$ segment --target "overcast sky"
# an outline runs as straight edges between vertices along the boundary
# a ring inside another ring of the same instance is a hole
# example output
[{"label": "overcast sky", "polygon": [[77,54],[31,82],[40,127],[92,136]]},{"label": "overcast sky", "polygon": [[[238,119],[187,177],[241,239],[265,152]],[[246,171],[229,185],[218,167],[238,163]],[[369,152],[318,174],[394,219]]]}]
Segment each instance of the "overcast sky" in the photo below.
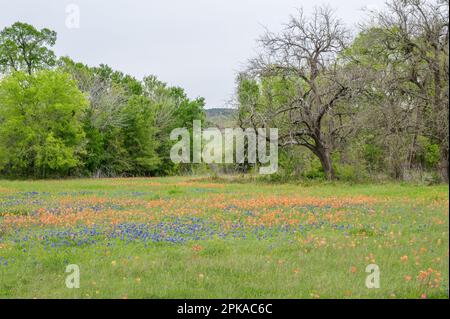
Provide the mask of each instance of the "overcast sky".
[{"label": "overcast sky", "polygon": [[[355,26],[365,15],[363,7],[382,8],[385,0],[219,0],[27,0],[0,0],[0,30],[17,21],[27,22],[39,28],[46,27],[57,31],[58,37],[55,49],[58,56],[67,55],[76,60],[92,66],[104,63],[124,72],[141,78],[145,75],[153,74],[169,84],[183,87],[191,99],[201,95],[206,98],[207,108],[216,107],[224,107],[233,94],[236,74],[255,53],[257,48],[255,40],[264,30],[264,25],[274,31],[279,30],[296,8],[302,7],[309,13],[315,5],[330,3],[342,20],[350,26]],[[68,28],[66,24],[67,16],[66,10],[68,4],[76,4],[80,11],[79,28]]]}]

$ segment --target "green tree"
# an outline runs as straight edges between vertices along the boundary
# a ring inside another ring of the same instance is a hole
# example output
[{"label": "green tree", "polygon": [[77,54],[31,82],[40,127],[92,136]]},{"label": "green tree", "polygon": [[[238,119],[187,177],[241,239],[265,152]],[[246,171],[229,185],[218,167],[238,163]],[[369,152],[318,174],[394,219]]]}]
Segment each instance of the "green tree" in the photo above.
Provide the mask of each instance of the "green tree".
[{"label": "green tree", "polygon": [[149,76],[144,78],[143,85],[143,93],[152,103],[155,114],[155,124],[158,129],[156,137],[159,142],[158,152],[162,160],[159,169],[159,174],[165,175],[168,174],[180,173],[180,171],[191,171],[192,164],[176,165],[170,160],[170,149],[175,142],[170,140],[170,133],[173,129],[182,127],[190,130],[192,135],[192,126],[194,120],[205,120],[204,107],[205,103],[204,99],[200,97],[194,100],[190,100],[182,88],[178,87],[168,87],[166,83],[160,81],[154,76]]},{"label": "green tree", "polygon": [[55,44],[56,38],[56,32],[45,28],[39,30],[31,25],[25,23],[17,22],[11,26],[4,28],[0,33],[0,72],[7,72],[23,70],[30,74],[34,71],[55,65],[55,53],[48,48]]},{"label": "green tree", "polygon": [[178,169],[170,160],[170,149],[173,143],[169,137],[171,130],[178,127],[186,127],[191,128],[194,119],[204,120],[204,100],[200,98],[193,100],[189,99],[182,88],[169,86],[154,76],[147,77],[140,81],[131,76],[115,70],[106,65],[101,65],[97,67],[89,67],[80,63],[76,63],[66,56],[58,60],[58,66],[63,70],[71,74],[76,81],[80,90],[86,93],[90,102],[83,119],[87,142],[85,162],[85,174],[99,176],[110,176],[125,175],[129,176],[146,175],[159,175],[175,173]]},{"label": "green tree", "polygon": [[[252,127],[279,127],[279,147],[300,146],[312,152],[320,161],[326,178],[330,180],[336,178],[332,157],[337,148],[338,144],[342,144],[353,130],[352,119],[356,109],[349,107],[344,110],[345,105],[349,106],[348,100],[357,89],[355,85],[358,81],[358,74],[347,72],[338,58],[347,46],[349,32],[328,6],[315,9],[311,17],[306,17],[301,10],[288,22],[281,33],[268,32],[260,38],[261,52],[257,57],[251,60],[246,72],[241,77],[253,81],[253,85],[245,84],[251,91],[244,95],[251,97],[247,105],[242,105],[250,116],[247,121]],[[259,98],[251,95],[255,85],[259,86]],[[244,99],[239,97],[241,103]]]},{"label": "green tree", "polygon": [[84,133],[80,119],[87,104],[86,98],[78,89],[69,75],[59,71],[50,71],[46,70],[31,75],[21,72],[16,72],[2,79],[0,83],[0,170],[4,175],[11,176],[35,177],[64,176],[72,169],[82,164],[80,158],[84,151]]},{"label": "green tree", "polygon": [[440,159],[438,163],[431,161],[439,169],[442,180],[448,182],[449,169],[448,114],[448,77],[449,71],[448,56],[448,0],[440,1],[408,0],[391,0],[386,3],[386,10],[372,12],[373,21],[377,24],[377,28],[370,24],[360,33],[346,53],[353,65],[358,66],[363,74],[369,104],[374,108],[369,112],[374,114],[368,123],[375,123],[383,141],[393,156],[391,161],[396,168],[396,177],[401,178],[405,175],[409,175],[409,171],[421,169],[422,164],[420,139],[427,138],[433,144],[439,146]]},{"label": "green tree", "polygon": [[123,145],[127,152],[127,157],[130,163],[129,173],[133,175],[147,175],[156,169],[160,163],[160,159],[157,153],[157,149],[159,142],[156,138],[157,127],[155,125],[154,111],[150,101],[146,98],[142,96],[133,96],[128,102],[126,106],[123,110],[125,120],[121,133],[123,137]]}]

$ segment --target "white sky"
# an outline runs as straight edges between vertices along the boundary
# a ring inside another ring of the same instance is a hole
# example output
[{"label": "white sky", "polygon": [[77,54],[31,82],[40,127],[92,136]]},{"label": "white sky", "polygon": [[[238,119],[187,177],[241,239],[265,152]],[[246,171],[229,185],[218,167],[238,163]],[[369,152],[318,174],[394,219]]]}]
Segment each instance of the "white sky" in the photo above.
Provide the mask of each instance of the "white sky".
[{"label": "white sky", "polygon": [[[351,27],[361,21],[366,15],[361,9],[365,7],[382,8],[385,0],[171,0],[0,0],[0,30],[17,21],[27,22],[39,28],[47,27],[58,32],[58,39],[54,48],[58,56],[67,55],[77,61],[93,66],[102,63],[108,64],[113,68],[141,78],[145,75],[153,74],[169,84],[183,87],[191,99],[201,95],[206,98],[207,108],[216,107],[224,107],[234,92],[236,74],[256,52],[256,40],[263,32],[265,26],[274,31],[279,30],[296,8],[303,7],[307,13],[316,5],[328,3],[336,10],[339,17]],[[66,6],[71,3],[78,5],[80,12],[80,28],[70,29],[66,27]]]}]

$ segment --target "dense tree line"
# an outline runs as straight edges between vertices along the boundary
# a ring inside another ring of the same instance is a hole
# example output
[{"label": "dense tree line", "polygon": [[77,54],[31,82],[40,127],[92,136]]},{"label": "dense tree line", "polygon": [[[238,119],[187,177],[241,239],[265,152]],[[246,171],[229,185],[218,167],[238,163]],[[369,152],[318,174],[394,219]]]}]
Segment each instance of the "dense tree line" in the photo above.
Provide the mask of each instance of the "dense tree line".
[{"label": "dense tree line", "polygon": [[239,75],[237,92],[238,118],[241,127],[277,127],[281,130],[279,143],[283,151],[280,175],[350,179],[384,177],[408,180],[420,178],[431,181],[448,181],[449,171],[448,113],[449,109],[449,65],[448,0],[391,0],[384,10],[372,12],[356,37],[352,37],[350,32],[328,7],[317,8],[309,18],[300,11],[292,17],[280,33],[267,32],[260,39],[261,53],[249,63],[247,70]]},{"label": "dense tree line", "polygon": [[[429,182],[449,181],[449,59],[448,0],[389,0],[383,10],[370,12],[357,34],[353,34],[328,7],[317,7],[310,17],[300,10],[294,14],[279,34],[268,31],[259,39],[261,51],[238,76],[236,93],[237,123],[241,128],[279,128],[280,172],[271,178],[313,178],[354,180],[377,179],[421,180]],[[204,99],[189,100],[182,88],[171,87],[151,75],[140,80],[104,65],[90,67],[66,57],[57,58],[51,49],[56,40],[56,33],[48,29],[39,30],[28,24],[18,22],[0,31],[0,175],[6,177],[117,176],[143,176],[177,174],[192,171],[191,164],[173,164],[169,157],[171,145],[170,132],[177,127],[191,127],[194,119],[204,120]],[[225,172],[250,172],[254,167],[247,163],[225,166]]]},{"label": "dense tree line", "polygon": [[47,29],[38,30],[30,25],[18,22],[4,29],[0,35],[0,175],[7,177],[32,177],[37,178],[71,176],[143,176],[172,174],[191,169],[188,164],[183,167],[171,163],[169,156],[172,143],[169,136],[172,129],[178,127],[191,127],[194,119],[204,119],[204,100],[200,98],[191,101],[182,88],[169,86],[152,76],[145,77],[142,81],[104,65],[89,67],[65,57],[57,59],[51,48],[56,40],[56,33]]}]

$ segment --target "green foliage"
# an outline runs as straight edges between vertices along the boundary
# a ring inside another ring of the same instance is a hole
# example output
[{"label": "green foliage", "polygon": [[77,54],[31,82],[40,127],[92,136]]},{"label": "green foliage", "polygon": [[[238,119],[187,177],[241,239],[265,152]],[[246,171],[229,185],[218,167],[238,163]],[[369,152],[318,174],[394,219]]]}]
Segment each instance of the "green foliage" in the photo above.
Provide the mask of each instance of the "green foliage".
[{"label": "green foliage", "polygon": [[182,88],[178,87],[168,87],[166,83],[160,81],[154,76],[150,76],[143,79],[143,91],[145,96],[151,101],[156,115],[155,119],[158,130],[156,137],[159,142],[158,151],[161,157],[161,161],[157,171],[157,175],[170,175],[180,173],[187,173],[192,171],[192,164],[181,164],[175,165],[170,159],[170,150],[176,141],[170,141],[170,132],[176,128],[187,128],[192,133],[193,120],[198,120],[205,121],[205,116],[204,109],[205,102],[203,98],[198,98],[194,100],[190,100]]},{"label": "green foliage", "polygon": [[11,26],[4,28],[0,33],[0,71],[6,72],[23,70],[30,74],[34,71],[55,65],[55,54],[48,47],[54,46],[56,39],[56,32],[50,30],[46,28],[38,30],[31,25],[25,23],[17,22]]},{"label": "green foliage", "polygon": [[68,174],[70,169],[80,164],[80,157],[83,153],[84,139],[84,133],[80,121],[81,116],[87,104],[86,98],[77,88],[70,76],[62,72],[56,71],[43,71],[30,75],[20,72],[16,72],[0,81],[0,169],[5,175],[14,176],[26,176],[43,177]]},{"label": "green foliage", "polygon": [[368,179],[368,177],[364,169],[361,165],[353,164],[339,164],[341,165],[336,165],[336,174],[339,180],[347,182],[360,182],[364,181]]},{"label": "green foliage", "polygon": [[183,89],[178,87],[170,87],[165,83],[160,81],[154,76],[149,76],[140,81],[131,76],[115,71],[108,66],[91,67],[72,61],[69,57],[64,57],[59,60],[58,66],[63,70],[70,73],[77,83],[79,88],[89,96],[90,103],[83,117],[83,123],[87,141],[86,150],[82,175],[109,176],[142,176],[176,174],[190,169],[189,165],[174,165],[170,160],[170,150],[174,142],[169,137],[171,131],[175,128],[181,127],[192,128],[192,120],[204,120],[204,102],[203,98],[191,100],[187,97]]},{"label": "green foliage", "polygon": [[373,135],[372,135],[365,137],[365,141],[363,147],[363,157],[367,165],[369,171],[375,171],[379,170],[382,166],[383,160],[383,150],[381,146],[376,143],[376,140]]},{"label": "green foliage", "polygon": [[313,157],[315,158],[311,158],[310,169],[306,171],[302,174],[305,178],[310,179],[312,179],[325,180],[325,176],[323,168],[320,162],[317,158]]},{"label": "green foliage", "polygon": [[[0,175],[12,177],[91,176],[146,176],[184,174],[211,172],[211,167],[172,163],[169,156],[174,142],[168,137],[174,128],[185,127],[192,131],[192,120],[205,120],[204,98],[189,99],[182,88],[169,86],[154,76],[148,76],[141,80],[102,64],[94,68],[62,56],[57,60],[51,48],[56,42],[56,33],[46,28],[39,30],[29,24],[18,22],[0,31]],[[322,137],[329,136],[330,152],[337,179],[349,181],[361,180],[376,175],[403,178],[418,171],[435,176],[448,159],[448,121],[441,121],[448,112],[448,93],[448,79],[439,81],[439,75],[448,74],[448,52],[433,52],[432,38],[420,33],[409,35],[402,25],[392,24],[365,29],[356,36],[351,45],[335,57],[344,74],[365,73],[364,82],[352,89],[352,99],[334,107],[335,119],[330,112],[324,115],[321,126]],[[280,112],[294,101],[303,108],[310,92],[315,90],[307,80],[308,70],[301,76],[292,71],[272,72],[270,64],[268,72],[255,77],[243,72],[239,77],[237,91],[239,126],[250,127],[262,117],[264,125],[278,128],[280,136],[288,136],[292,131],[291,120],[299,132],[317,123],[306,124],[290,112]],[[270,179],[281,181],[295,179],[325,179],[325,173],[321,163],[310,150],[295,146],[279,149],[279,172]],[[337,140],[332,127],[338,124],[353,128],[347,137]],[[250,172],[254,165],[246,163],[241,165],[223,165],[224,171]],[[332,84],[324,72],[318,75],[315,85],[326,90]],[[306,119],[319,111],[314,101],[309,111],[297,109]],[[315,146],[317,141],[306,133],[301,140]],[[437,75],[428,73],[436,67],[441,68]],[[423,103],[419,96],[428,100]]]},{"label": "green foliage", "polygon": [[121,130],[121,134],[124,138],[123,145],[127,152],[127,157],[130,161],[129,173],[140,175],[144,175],[156,169],[160,163],[160,159],[156,151],[159,143],[155,138],[157,129],[154,124],[154,112],[151,106],[151,102],[146,98],[142,96],[133,96],[122,110],[124,117],[124,125]]},{"label": "green foliage", "polygon": [[420,136],[419,139],[419,145],[420,149],[418,153],[419,160],[420,159],[423,163],[423,164],[426,168],[431,169],[435,168],[439,164],[440,156],[440,150],[439,145],[431,142],[430,139],[426,138],[427,137]]},{"label": "green foliage", "polygon": [[386,50],[385,46],[389,44],[393,40],[385,30],[381,28],[374,28],[360,32],[354,40],[350,47],[347,48],[343,54],[343,58],[352,63],[361,65],[365,67],[369,67],[377,70],[381,70],[385,69],[387,63],[391,62],[395,55]]}]

